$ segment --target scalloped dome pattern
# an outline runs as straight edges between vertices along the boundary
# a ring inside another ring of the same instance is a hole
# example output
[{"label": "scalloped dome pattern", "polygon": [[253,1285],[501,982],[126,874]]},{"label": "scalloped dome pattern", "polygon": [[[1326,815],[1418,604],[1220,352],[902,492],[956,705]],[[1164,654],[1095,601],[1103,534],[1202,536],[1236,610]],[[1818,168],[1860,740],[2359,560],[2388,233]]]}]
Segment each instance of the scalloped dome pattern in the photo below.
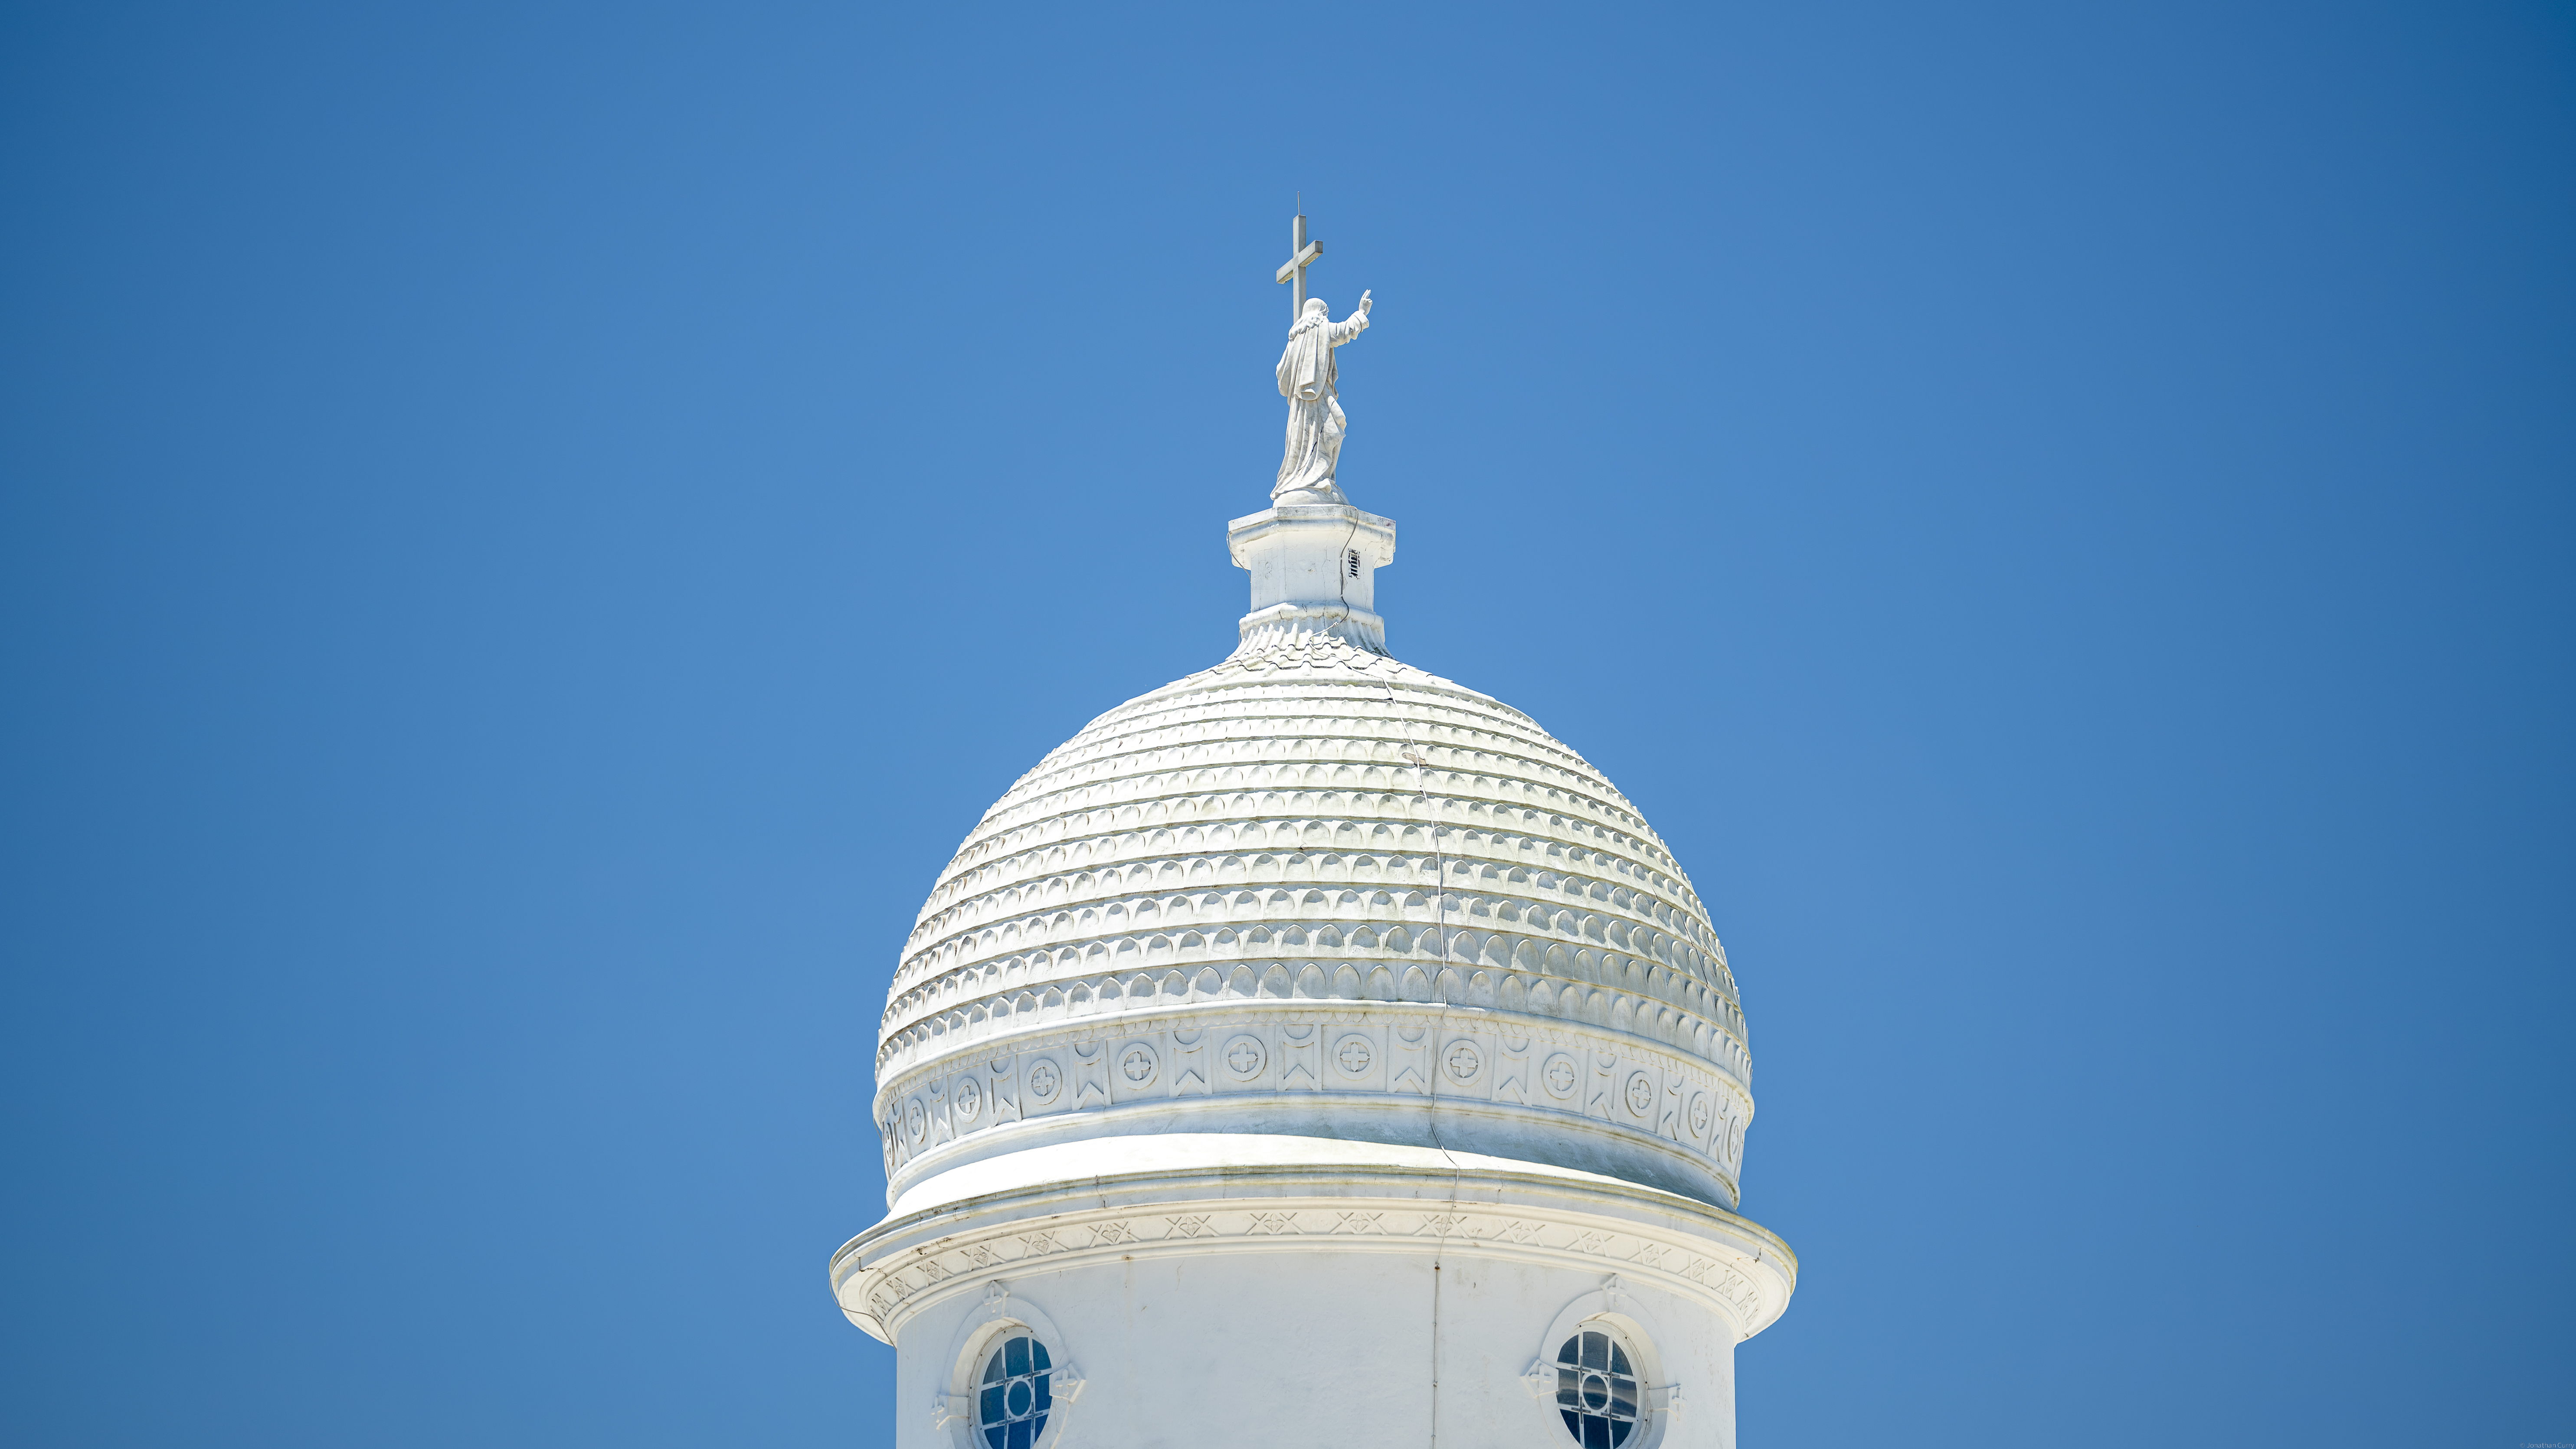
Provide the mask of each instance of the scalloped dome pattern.
[{"label": "scalloped dome pattern", "polygon": [[[1664,1134],[1706,1155],[1730,1201],[1751,1101],[1745,1022],[1723,950],[1687,877],[1637,810],[1588,762],[1519,711],[1311,623],[1256,628],[1227,660],[1109,710],[1047,756],[988,810],[938,879],[908,943],[880,1027],[878,1111],[891,1171],[940,1142],[906,1094],[948,1111],[924,1082],[1070,1025],[1199,1006],[1221,1025],[1255,1004],[1411,1003],[1472,1008],[1501,1023],[1492,1051],[1511,1052],[1515,1018],[1551,1041],[1572,1027],[1696,1065],[1656,1069],[1678,1097],[1686,1076],[1715,1090],[1665,1111]],[[1036,1081],[1080,1069],[1069,1056]]]}]

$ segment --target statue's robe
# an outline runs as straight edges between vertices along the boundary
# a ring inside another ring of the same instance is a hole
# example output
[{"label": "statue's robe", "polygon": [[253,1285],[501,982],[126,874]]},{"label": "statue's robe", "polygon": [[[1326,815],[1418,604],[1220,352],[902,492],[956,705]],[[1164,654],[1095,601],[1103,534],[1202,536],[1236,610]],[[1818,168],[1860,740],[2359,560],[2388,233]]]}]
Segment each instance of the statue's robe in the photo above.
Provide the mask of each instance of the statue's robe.
[{"label": "statue's robe", "polygon": [[1369,325],[1364,311],[1339,324],[1322,318],[1311,324],[1302,320],[1294,329],[1277,367],[1278,388],[1290,404],[1284,454],[1272,496],[1299,489],[1331,490],[1347,419],[1336,400],[1333,349],[1349,342]]}]

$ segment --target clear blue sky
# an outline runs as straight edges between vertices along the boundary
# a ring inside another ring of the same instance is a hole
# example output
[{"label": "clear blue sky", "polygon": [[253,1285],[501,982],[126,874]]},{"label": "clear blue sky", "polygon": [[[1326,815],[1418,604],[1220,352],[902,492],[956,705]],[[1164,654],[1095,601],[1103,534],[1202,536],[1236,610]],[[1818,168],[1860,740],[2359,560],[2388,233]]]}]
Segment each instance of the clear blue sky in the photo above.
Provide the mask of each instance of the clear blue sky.
[{"label": "clear blue sky", "polygon": [[2576,1072],[2571,1072],[2571,493],[2576,457],[2576,13],[2564,4],[1671,7],[123,6],[19,3],[0,15],[0,639],[6,643],[1,1434],[12,1446],[884,1445],[891,1358],[828,1301],[825,1256],[882,1211],[869,1062],[886,979],[932,873],[993,796],[1096,711],[1223,655],[1244,602],[1221,523],[1261,505],[1276,459],[1289,202],[1303,190],[1336,314],[1373,287],[1377,327],[1345,354],[1346,486],[1404,530],[1379,594],[1401,656],[1522,706],[1617,779],[1691,867],[1745,988],[1758,1075],[1745,1208],[1804,1254],[1792,1311],[1740,1354],[1747,1446],[2459,1446],[2576,1440]]}]

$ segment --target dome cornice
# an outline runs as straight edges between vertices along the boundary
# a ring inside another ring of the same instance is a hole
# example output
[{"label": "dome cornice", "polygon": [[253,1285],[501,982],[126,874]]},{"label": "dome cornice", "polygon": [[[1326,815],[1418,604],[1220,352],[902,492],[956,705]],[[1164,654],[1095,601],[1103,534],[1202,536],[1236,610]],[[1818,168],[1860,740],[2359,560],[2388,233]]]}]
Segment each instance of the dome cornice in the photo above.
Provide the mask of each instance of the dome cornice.
[{"label": "dome cornice", "polygon": [[[1022,1174],[981,1193],[902,1210],[844,1245],[830,1260],[832,1290],[852,1323],[890,1342],[904,1325],[949,1296],[983,1292],[987,1282],[1101,1263],[1245,1253],[1306,1254],[1322,1249],[1403,1254],[1431,1245],[1464,1258],[1619,1275],[1618,1290],[1657,1289],[1721,1314],[1739,1339],[1761,1332],[1784,1311],[1797,1283],[1798,1258],[1776,1234],[1725,1209],[1597,1177],[1452,1154],[1416,1161],[1401,1148],[1311,1153],[1282,1143],[1277,1161],[1178,1166],[1102,1143],[1071,1148],[1072,1160],[1043,1162],[1044,1180]],[[1215,1155],[1229,1138],[1167,1138],[1170,1157]],[[1423,1175],[1434,1172],[1451,1191],[1428,1203],[1419,1194]]]}]

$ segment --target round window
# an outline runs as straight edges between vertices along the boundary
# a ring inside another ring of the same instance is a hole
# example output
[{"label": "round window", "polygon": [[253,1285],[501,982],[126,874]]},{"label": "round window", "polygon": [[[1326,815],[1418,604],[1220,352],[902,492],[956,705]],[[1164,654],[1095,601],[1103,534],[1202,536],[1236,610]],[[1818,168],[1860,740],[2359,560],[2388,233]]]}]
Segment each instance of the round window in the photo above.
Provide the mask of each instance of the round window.
[{"label": "round window", "polygon": [[1629,1353],[1616,1335],[1602,1327],[1588,1327],[1565,1340],[1557,1355],[1557,1406],[1574,1441],[1588,1449],[1615,1449],[1632,1437],[1641,1417],[1641,1389]]},{"label": "round window", "polygon": [[1052,1406],[1050,1383],[1051,1359],[1044,1345],[1026,1333],[1014,1333],[994,1349],[978,1384],[978,1427],[990,1449],[1033,1449],[1043,1432]]}]

